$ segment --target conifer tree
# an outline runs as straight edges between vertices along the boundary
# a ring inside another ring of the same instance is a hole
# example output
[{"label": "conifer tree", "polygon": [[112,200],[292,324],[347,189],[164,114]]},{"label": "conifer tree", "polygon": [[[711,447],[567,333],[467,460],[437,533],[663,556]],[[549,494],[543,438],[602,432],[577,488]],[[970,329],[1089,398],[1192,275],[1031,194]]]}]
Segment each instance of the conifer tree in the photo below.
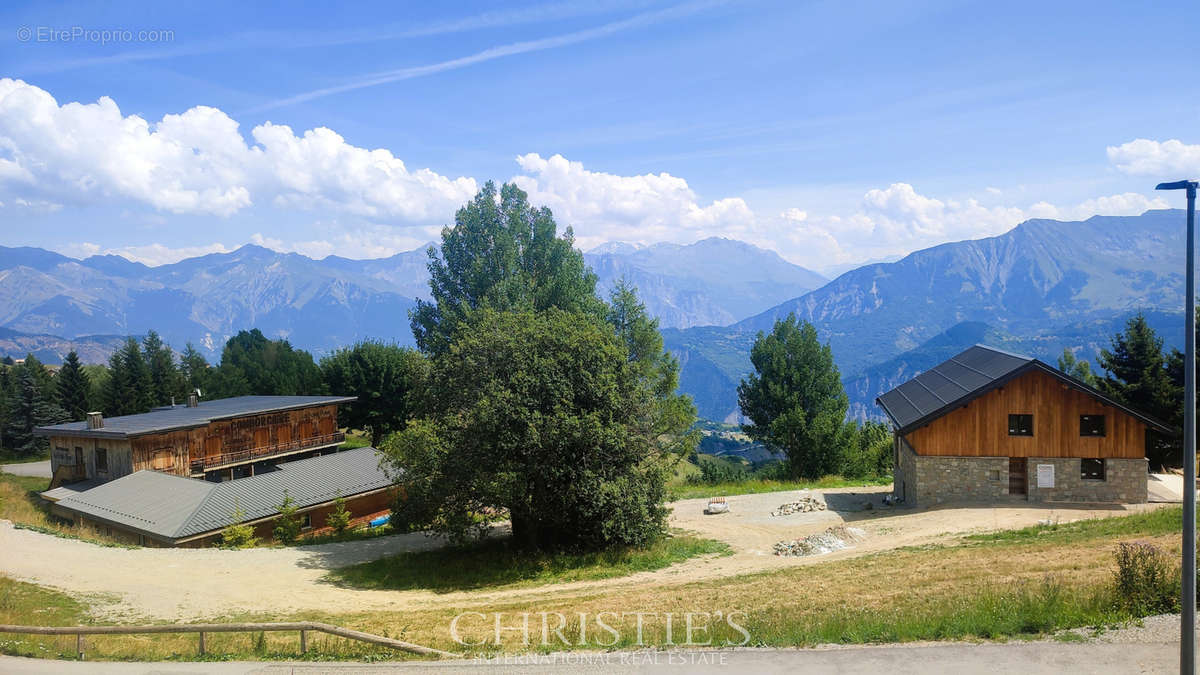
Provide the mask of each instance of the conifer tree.
[{"label": "conifer tree", "polygon": [[83,370],[76,351],[71,351],[67,356],[56,378],[60,404],[71,421],[83,420],[88,412],[89,395],[91,384],[87,375]]},{"label": "conifer tree", "polygon": [[123,347],[112,355],[109,364],[110,376],[104,391],[104,411],[109,417],[147,412],[152,407],[150,390],[151,386],[150,373],[138,341],[131,337],[126,339]]},{"label": "conifer tree", "polygon": [[56,424],[67,421],[67,414],[57,403],[52,381],[39,377],[38,370],[44,371],[44,367],[35,358],[32,368],[28,362],[17,367],[16,377],[15,396],[10,407],[5,436],[8,447],[18,454],[32,456],[47,452],[49,439],[33,435],[34,427]]},{"label": "conifer tree", "polygon": [[143,340],[144,358],[149,372],[150,386],[149,390],[151,406],[167,405],[177,398],[182,398],[184,391],[183,378],[175,363],[174,355],[155,330],[150,330]]}]

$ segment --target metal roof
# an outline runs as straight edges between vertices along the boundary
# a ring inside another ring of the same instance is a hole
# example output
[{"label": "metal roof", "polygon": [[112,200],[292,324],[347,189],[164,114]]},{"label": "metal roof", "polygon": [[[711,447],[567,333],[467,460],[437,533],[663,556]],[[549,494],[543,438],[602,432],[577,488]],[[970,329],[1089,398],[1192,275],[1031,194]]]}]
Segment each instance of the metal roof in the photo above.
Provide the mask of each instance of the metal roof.
[{"label": "metal roof", "polygon": [[356,397],[348,396],[243,396],[230,398],[201,401],[195,408],[181,404],[140,414],[104,418],[102,429],[88,429],[86,420],[36,428],[33,433],[42,436],[63,436],[105,438],[121,438],[203,426],[214,420],[290,410],[326,404],[352,402]]},{"label": "metal roof", "polygon": [[276,515],[285,489],[299,509],[386,487],[393,482],[380,465],[381,455],[372,447],[363,447],[323,456],[279,464],[276,471],[219,483],[142,470],[79,493],[60,497],[56,506],[162,539],[179,540],[219,530],[231,524],[234,511],[240,508],[244,514],[243,523]]},{"label": "metal roof", "polygon": [[942,363],[927,370],[877,398],[876,402],[892,421],[899,433],[907,433],[1032,370],[1042,371],[1061,381],[1135,417],[1155,428],[1167,432],[1171,431],[1170,427],[1113,399],[1082,382],[1036,359],[981,345],[975,345]]}]

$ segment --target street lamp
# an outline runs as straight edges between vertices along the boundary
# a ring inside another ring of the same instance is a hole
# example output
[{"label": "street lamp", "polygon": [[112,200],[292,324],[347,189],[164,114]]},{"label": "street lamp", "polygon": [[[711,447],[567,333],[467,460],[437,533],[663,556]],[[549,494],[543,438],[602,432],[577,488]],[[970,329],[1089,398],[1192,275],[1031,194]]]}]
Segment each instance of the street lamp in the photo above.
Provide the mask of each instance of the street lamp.
[{"label": "street lamp", "polygon": [[1180,666],[1181,675],[1195,675],[1196,551],[1196,427],[1195,423],[1196,403],[1195,323],[1194,262],[1194,222],[1197,181],[1185,180],[1169,183],[1159,183],[1157,190],[1186,190],[1187,204],[1185,333],[1185,351],[1184,370],[1185,376],[1183,461],[1184,465],[1183,526],[1183,545]]}]

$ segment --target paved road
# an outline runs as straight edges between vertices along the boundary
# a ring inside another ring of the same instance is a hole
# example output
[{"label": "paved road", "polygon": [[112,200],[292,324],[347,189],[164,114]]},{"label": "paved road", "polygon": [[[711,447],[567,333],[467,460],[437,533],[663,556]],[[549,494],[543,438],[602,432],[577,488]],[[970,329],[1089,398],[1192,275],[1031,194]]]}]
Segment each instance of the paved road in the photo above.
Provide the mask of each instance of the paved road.
[{"label": "paved road", "polygon": [[49,459],[44,461],[17,463],[0,465],[0,470],[14,475],[51,478],[51,463]]},{"label": "paved road", "polygon": [[203,663],[88,663],[0,657],[0,672],[24,675],[133,675],[155,673],[214,673],[224,675],[317,675],[322,673],[374,675],[387,672],[440,674],[466,672],[495,674],[580,672],[589,673],[773,673],[886,673],[890,675],[961,675],[996,672],[1000,663],[1005,671],[1031,675],[1057,675],[1063,673],[1178,673],[1176,644],[1114,644],[1039,642],[977,645],[965,644],[910,647],[868,647],[820,650],[758,650],[581,654],[533,657],[543,662],[484,663],[457,661],[380,664],[342,663],[258,663],[247,662]]}]

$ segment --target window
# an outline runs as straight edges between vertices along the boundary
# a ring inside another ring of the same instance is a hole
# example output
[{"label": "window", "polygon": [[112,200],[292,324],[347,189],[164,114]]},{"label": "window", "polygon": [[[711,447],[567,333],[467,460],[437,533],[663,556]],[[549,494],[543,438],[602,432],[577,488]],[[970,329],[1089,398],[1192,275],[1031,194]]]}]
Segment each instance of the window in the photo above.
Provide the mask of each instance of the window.
[{"label": "window", "polygon": [[1081,460],[1081,478],[1088,480],[1097,480],[1101,481],[1105,480],[1105,463],[1103,459],[1094,459],[1086,458]]},{"label": "window", "polygon": [[1080,437],[1104,437],[1106,434],[1105,419],[1105,415],[1080,415]]},{"label": "window", "polygon": [[1009,414],[1009,436],[1033,436],[1033,414]]},{"label": "window", "polygon": [[97,448],[95,451],[95,459],[96,471],[99,473],[108,473],[107,450],[103,448]]},{"label": "window", "polygon": [[311,518],[311,514],[306,513],[301,515],[301,527],[306,530],[311,529],[312,525]]}]

